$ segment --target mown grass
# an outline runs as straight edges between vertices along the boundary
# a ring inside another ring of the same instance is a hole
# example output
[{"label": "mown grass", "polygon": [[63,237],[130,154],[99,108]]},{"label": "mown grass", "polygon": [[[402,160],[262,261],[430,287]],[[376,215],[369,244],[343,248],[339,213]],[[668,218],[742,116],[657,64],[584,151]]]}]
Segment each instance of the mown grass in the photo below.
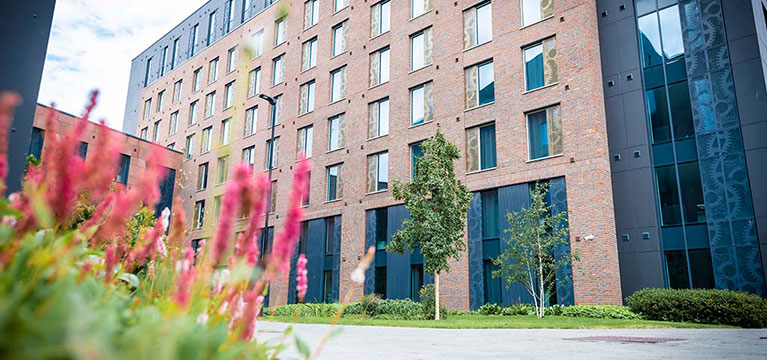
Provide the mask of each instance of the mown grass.
[{"label": "mown grass", "polygon": [[[542,319],[538,319],[534,316],[496,316],[472,314],[451,315],[439,321],[427,320],[410,320],[376,319],[361,315],[348,315],[341,318],[338,323],[344,325],[381,326],[429,328],[464,329],[588,329],[631,328],[638,329],[645,328],[725,328],[729,326],[674,322],[639,320],[626,320],[581,318],[554,316],[548,316]],[[295,323],[330,324],[333,319],[328,317],[297,317]],[[270,318],[266,317],[265,320],[289,323],[293,322],[294,318],[277,316]]]}]

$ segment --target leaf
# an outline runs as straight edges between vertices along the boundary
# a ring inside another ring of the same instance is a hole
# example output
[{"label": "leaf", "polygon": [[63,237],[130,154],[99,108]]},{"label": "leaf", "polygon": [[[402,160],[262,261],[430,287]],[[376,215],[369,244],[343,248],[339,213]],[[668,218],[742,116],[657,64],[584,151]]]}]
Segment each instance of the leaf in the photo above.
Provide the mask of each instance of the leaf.
[{"label": "leaf", "polygon": [[297,350],[302,354],[305,359],[309,358],[311,354],[311,352],[307,344],[302,340],[298,337],[296,335],[295,340],[295,342]]},{"label": "leaf", "polygon": [[122,273],[119,277],[120,280],[124,281],[129,284],[132,288],[138,288],[140,284],[138,277],[136,275],[129,273]]}]

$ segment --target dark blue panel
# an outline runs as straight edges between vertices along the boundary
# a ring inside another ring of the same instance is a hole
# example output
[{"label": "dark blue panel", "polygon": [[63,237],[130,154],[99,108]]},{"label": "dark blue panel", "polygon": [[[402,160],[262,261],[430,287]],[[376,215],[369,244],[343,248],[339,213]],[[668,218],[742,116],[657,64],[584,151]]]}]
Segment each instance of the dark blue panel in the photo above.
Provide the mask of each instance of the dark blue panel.
[{"label": "dark blue panel", "polygon": [[342,233],[342,219],[341,215],[336,215],[334,221],[334,251],[332,260],[333,260],[332,266],[334,282],[333,283],[332,295],[331,295],[335,302],[339,302],[340,266],[341,251]]},{"label": "dark blue panel", "polygon": [[[404,254],[394,253],[387,253],[387,299],[404,299],[410,297],[410,251],[406,250]],[[391,241],[392,236],[402,227],[402,221],[408,218],[408,211],[403,205],[388,207],[387,242]]]},{"label": "dark blue panel", "polygon": [[[574,305],[572,273],[572,266],[567,266],[558,269],[556,276],[557,280],[556,289],[559,304],[568,305]],[[551,179],[549,193],[550,204],[553,206],[552,214],[567,213],[567,205],[566,182],[564,177]],[[570,238],[568,230],[567,242],[557,250],[557,255],[570,254],[569,238]]]},{"label": "dark blue panel", "polygon": [[322,302],[322,292],[324,249],[325,221],[324,219],[309,220],[307,242],[307,255],[308,287],[305,299],[305,302],[312,303]]},{"label": "dark blue panel", "polygon": [[288,294],[288,298],[287,300],[288,304],[293,304],[297,302],[296,280],[297,272],[297,263],[299,255],[299,245],[297,242],[291,261],[289,275]]},{"label": "dark blue panel", "polygon": [[160,200],[157,204],[155,208],[155,217],[159,217],[163,209],[167,208],[172,211],[172,203],[174,195],[175,176],[176,172],[175,169],[170,169],[166,168],[167,173],[165,177],[160,184],[160,194],[161,192]]},{"label": "dark blue panel", "polygon": [[[508,220],[507,214],[513,212],[518,211],[529,206],[530,200],[529,185],[525,183],[500,188],[498,189],[499,221],[502,230],[510,228]],[[518,283],[511,284],[507,287],[505,281],[502,280],[502,302],[504,306],[519,303],[532,303],[533,299],[522,285]],[[508,249],[505,239],[506,239],[505,233],[500,244],[500,251],[502,252]]]},{"label": "dark blue panel", "polygon": [[478,192],[473,194],[468,213],[468,243],[469,289],[470,310],[476,310],[483,305],[484,301],[483,262],[482,239],[482,217],[481,194]]},{"label": "dark blue panel", "polygon": [[[368,248],[375,245],[375,240],[376,218],[374,210],[368,210],[366,213],[365,236],[365,254]],[[367,295],[374,292],[375,280],[375,267],[379,265],[376,261],[375,265],[369,266],[365,273],[364,294]]]}]

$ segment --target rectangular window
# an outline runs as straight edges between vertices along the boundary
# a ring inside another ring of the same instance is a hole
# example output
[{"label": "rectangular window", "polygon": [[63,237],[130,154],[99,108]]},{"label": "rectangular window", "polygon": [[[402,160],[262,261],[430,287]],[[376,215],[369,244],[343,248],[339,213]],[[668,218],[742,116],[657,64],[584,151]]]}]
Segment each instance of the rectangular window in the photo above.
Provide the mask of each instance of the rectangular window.
[{"label": "rectangular window", "polygon": [[429,82],[411,89],[410,92],[411,107],[410,105],[411,121],[411,126],[419,125],[433,120],[432,83]]},{"label": "rectangular window", "polygon": [[159,75],[160,77],[164,76],[167,64],[168,57],[168,47],[166,46],[162,49],[161,56]]},{"label": "rectangular window", "polygon": [[[386,207],[373,210],[375,215],[375,234],[376,250],[384,250],[387,243],[387,237],[388,233],[387,229],[388,219],[388,212]],[[379,270],[376,268],[376,272]]]},{"label": "rectangular window", "polygon": [[526,114],[528,130],[529,155],[529,159],[533,160],[562,154],[563,148],[562,140],[561,111],[559,105],[554,105],[545,109]]},{"label": "rectangular window", "polygon": [[227,109],[233,106],[234,100],[234,81],[231,82],[225,85],[225,89],[224,108]]},{"label": "rectangular window", "polygon": [[198,42],[197,43],[199,32],[199,24],[195,24],[192,28],[190,32],[189,56],[191,58],[196,54],[197,50]]},{"label": "rectangular window", "polygon": [[308,207],[310,204],[310,200],[311,180],[311,173],[310,171],[307,177],[307,181],[306,196],[303,198],[301,203],[303,207]]},{"label": "rectangular window", "polygon": [[336,56],[346,51],[347,49],[347,34],[348,30],[347,21],[345,21],[337,25],[332,28],[332,56]]},{"label": "rectangular window", "polygon": [[495,124],[493,124],[479,126],[472,128],[466,130],[466,146],[467,172],[472,172],[482,170],[491,169],[496,167],[496,143]]},{"label": "rectangular window", "polygon": [[242,0],[243,7],[242,5],[241,22],[243,23],[251,17],[252,11],[252,7],[251,0]]},{"label": "rectangular window", "polygon": [[253,134],[255,132],[257,120],[257,107],[252,107],[247,109],[245,114],[245,118],[244,135],[246,137]]},{"label": "rectangular window", "polygon": [[237,57],[238,54],[237,47],[232,47],[234,48],[229,49],[227,54],[228,58],[227,65],[227,73],[231,73],[232,72],[236,69]]},{"label": "rectangular window", "polygon": [[333,103],[341,100],[346,97],[346,65],[340,68],[331,72],[331,95],[330,102]]},{"label": "rectangular window", "polygon": [[286,40],[286,18],[282,18],[275,21],[275,46],[284,43]]},{"label": "rectangular window", "polygon": [[200,200],[195,203],[195,207],[194,214],[195,212],[194,224],[194,228],[198,229],[202,227],[204,222],[205,202],[204,200]]},{"label": "rectangular window", "polygon": [[478,45],[483,44],[492,40],[492,11],[491,4],[489,1],[463,11],[464,31],[463,39],[464,41],[464,49],[468,49]]},{"label": "rectangular window", "polygon": [[373,87],[389,81],[390,73],[390,49],[387,47],[385,48],[370,54],[370,76],[369,87]]},{"label": "rectangular window", "polygon": [[144,119],[147,119],[151,116],[152,98],[145,100],[144,109]]},{"label": "rectangular window", "polygon": [[252,51],[251,55],[251,59],[254,59],[262,55],[263,51],[264,32],[262,28],[261,30],[252,35],[251,40]]},{"label": "rectangular window", "polygon": [[305,84],[301,85],[300,90],[300,95],[299,114],[301,115],[314,111],[315,84],[314,80],[313,80]]},{"label": "rectangular window", "polygon": [[195,101],[190,104],[189,119],[189,125],[192,125],[197,123],[197,117],[198,105],[199,101]]},{"label": "rectangular window", "polygon": [[332,270],[326,270],[323,274],[323,301],[326,303],[333,303],[334,301],[332,294],[333,284],[333,274]]},{"label": "rectangular window", "polygon": [[208,82],[209,84],[216,81],[217,80],[219,59],[217,56],[216,58],[210,61],[209,64],[209,73]]},{"label": "rectangular window", "polygon": [[177,103],[180,102],[181,95],[182,89],[182,84],[183,84],[182,80],[178,80],[178,81],[174,83],[173,94],[173,103]]},{"label": "rectangular window", "polygon": [[222,184],[226,182],[227,181],[228,173],[228,156],[224,156],[217,159],[217,184]]},{"label": "rectangular window", "polygon": [[260,67],[250,71],[248,77],[248,97],[252,97],[259,93],[260,85],[260,75],[261,71]]},{"label": "rectangular window", "polygon": [[493,271],[499,269],[493,263],[491,259],[485,259],[483,262],[484,298],[484,303],[491,303],[500,305],[502,304],[501,279],[492,276]]},{"label": "rectangular window", "polygon": [[209,165],[206,161],[206,163],[200,164],[198,167],[198,169],[197,190],[203,190],[207,188],[208,178],[208,171]]},{"label": "rectangular window", "polygon": [[200,90],[201,86],[201,72],[202,68],[199,68],[194,71],[193,76],[193,92],[196,92]]},{"label": "rectangular window", "polygon": [[349,0],[334,0],[334,12],[337,12],[346,8],[349,4]]},{"label": "rectangular window", "polygon": [[179,112],[178,111],[171,113],[170,120],[169,131],[169,135],[174,135],[177,131],[178,122],[178,118]]},{"label": "rectangular window", "polygon": [[265,153],[266,157],[265,162],[265,167],[268,169],[273,169],[279,167],[279,137],[275,137],[273,144],[271,140],[266,140],[266,149]]},{"label": "rectangular window", "polygon": [[144,87],[148,86],[149,85],[150,75],[151,75],[152,57],[151,57],[147,59],[146,64],[145,74],[144,81]]},{"label": "rectangular window", "polygon": [[276,103],[274,106],[270,106],[270,110],[274,109],[273,113],[274,117],[270,118],[270,127],[281,124],[282,113],[281,106],[281,101],[282,95],[276,95],[278,96],[274,96],[274,101],[275,99]]},{"label": "rectangular window", "polygon": [[225,8],[224,33],[227,34],[233,29],[234,25],[234,5],[233,0],[227,0],[225,4]]},{"label": "rectangular window", "polygon": [[329,217],[325,219],[325,228],[324,255],[332,255],[335,251],[336,234],[335,229],[335,217]]},{"label": "rectangular window", "polygon": [[528,47],[523,50],[524,54],[525,68],[526,90],[529,91],[558,82],[558,70],[556,58],[556,39],[553,37]]},{"label": "rectangular window", "polygon": [[367,192],[371,193],[388,189],[388,151],[376,154],[370,155],[367,158]]},{"label": "rectangular window", "polygon": [[339,199],[343,197],[342,169],[342,164],[339,164],[327,167],[327,201],[333,201]]},{"label": "rectangular window", "polygon": [[410,159],[411,175],[411,179],[415,178],[417,162],[423,155],[421,143],[419,143],[410,145]]},{"label": "rectangular window", "polygon": [[382,299],[387,299],[387,293],[386,289],[387,285],[387,266],[376,266],[374,270],[374,293]]},{"label": "rectangular window", "polygon": [[242,162],[249,164],[252,168],[255,162],[255,146],[249,146],[251,147],[244,148],[242,151]]},{"label": "rectangular window", "polygon": [[209,18],[209,23],[207,37],[207,46],[209,46],[217,39],[215,38],[216,34],[217,21],[216,12],[214,11],[210,13]]},{"label": "rectangular window", "polygon": [[369,104],[368,119],[368,138],[370,139],[381,136],[387,135],[389,131],[389,99],[387,98]]},{"label": "rectangular window", "polygon": [[230,128],[231,118],[222,121],[221,125],[220,144],[223,146],[228,144],[229,142],[229,138]]},{"label": "rectangular window", "polygon": [[147,140],[148,136],[148,127],[145,127],[140,130],[140,138],[144,140]]},{"label": "rectangular window", "polygon": [[[219,216],[221,208],[221,199],[222,197],[223,196],[219,195],[214,197],[214,223],[218,223]],[[239,237],[236,233],[235,235],[235,239]]]},{"label": "rectangular window", "polygon": [[214,91],[206,95],[205,112],[205,117],[207,118],[213,116],[215,111],[215,102],[216,92]]},{"label": "rectangular window", "polygon": [[116,181],[125,185],[127,185],[128,178],[129,174],[130,162],[131,159],[130,156],[121,153],[117,176],[116,177]]},{"label": "rectangular window", "polygon": [[85,160],[87,156],[88,144],[87,142],[80,141],[78,151],[78,156],[84,160]]},{"label": "rectangular window", "polygon": [[416,302],[420,301],[420,290],[423,286],[423,264],[415,264],[411,266],[410,279],[410,299]]},{"label": "rectangular window", "polygon": [[302,48],[302,72],[312,68],[316,66],[317,58],[317,45],[318,41],[316,37],[303,43]]},{"label": "rectangular window", "polygon": [[481,213],[482,225],[482,240],[492,240],[499,239],[501,234],[499,221],[500,219],[499,215],[498,190],[496,189],[481,191],[481,204],[482,209]]},{"label": "rectangular window", "polygon": [[492,60],[481,64],[469,67],[465,69],[465,105],[466,109],[470,109],[479,106],[485,105],[494,102],[494,75],[493,64]]},{"label": "rectangular window", "polygon": [[411,72],[432,64],[432,28],[428,28],[410,36],[411,48]]},{"label": "rectangular window", "polygon": [[278,184],[276,180],[274,180],[273,179],[270,194],[271,192],[271,199],[269,202],[269,213],[272,214],[276,212],[276,206],[278,198],[277,193],[278,195]]},{"label": "rectangular window", "polygon": [[553,0],[544,1],[538,0],[521,0],[522,4],[522,26],[528,26],[535,23],[552,16],[554,11],[553,6]]},{"label": "rectangular window", "polygon": [[157,102],[156,112],[161,112],[163,108],[164,104],[164,97],[165,91],[163,90],[158,93]]},{"label": "rectangular window", "polygon": [[202,154],[207,152],[210,151],[211,145],[211,137],[212,127],[208,127],[202,130],[201,143],[200,153]]},{"label": "rectangular window", "polygon": [[161,120],[160,122],[159,120],[155,122],[153,126],[153,142],[157,142],[159,138],[159,131]]},{"label": "rectangular window", "polygon": [[285,66],[284,61],[284,55],[280,55],[279,57],[273,59],[273,86],[283,82],[284,66]]},{"label": "rectangular window", "polygon": [[176,38],[173,42],[172,51],[172,55],[170,61],[170,68],[171,70],[175,69],[177,59],[179,54],[178,55],[179,48],[180,38]]},{"label": "rectangular window", "polygon": [[344,147],[345,143],[344,129],[345,125],[345,114],[341,114],[330,118],[328,122],[328,132],[329,146],[328,151],[333,151]]},{"label": "rectangular window", "polygon": [[307,158],[311,158],[312,154],[313,138],[313,125],[308,126],[304,127],[297,130],[297,141],[296,154],[303,154]]},{"label": "rectangular window", "polygon": [[415,18],[431,10],[432,6],[432,0],[411,0],[411,18]]},{"label": "rectangular window", "polygon": [[371,7],[371,39],[377,36],[385,33],[389,31],[390,29],[391,2],[387,0],[388,1],[383,1],[376,4]]},{"label": "rectangular window", "polygon": [[194,139],[195,135],[193,133],[192,135],[188,135],[186,138],[185,145],[184,154],[185,152],[185,159],[191,159],[192,151],[192,149],[194,145]]},{"label": "rectangular window", "polygon": [[44,130],[37,127],[32,127],[29,150],[29,154],[33,156],[38,160],[41,160],[42,151],[44,142]]},{"label": "rectangular window", "polygon": [[304,7],[304,29],[306,29],[316,24],[317,24],[319,16],[319,0],[310,0],[305,2]]}]

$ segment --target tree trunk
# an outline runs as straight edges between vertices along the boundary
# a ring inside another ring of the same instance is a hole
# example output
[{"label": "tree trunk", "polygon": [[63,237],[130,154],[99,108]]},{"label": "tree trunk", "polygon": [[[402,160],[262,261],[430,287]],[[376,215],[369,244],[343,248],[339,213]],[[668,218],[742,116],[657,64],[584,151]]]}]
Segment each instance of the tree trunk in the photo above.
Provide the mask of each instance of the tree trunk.
[{"label": "tree trunk", "polygon": [[439,289],[439,274],[437,271],[434,276],[434,281],[435,287],[434,285],[435,293],[435,320],[440,320],[440,313],[439,308],[440,310]]},{"label": "tree trunk", "polygon": [[539,278],[539,302],[540,300],[539,309],[539,313],[538,317],[540,318],[544,317],[545,311],[545,305],[544,298],[545,294],[544,287],[543,265],[542,262],[543,260],[541,254],[541,247],[539,241],[538,248],[538,256]]}]

